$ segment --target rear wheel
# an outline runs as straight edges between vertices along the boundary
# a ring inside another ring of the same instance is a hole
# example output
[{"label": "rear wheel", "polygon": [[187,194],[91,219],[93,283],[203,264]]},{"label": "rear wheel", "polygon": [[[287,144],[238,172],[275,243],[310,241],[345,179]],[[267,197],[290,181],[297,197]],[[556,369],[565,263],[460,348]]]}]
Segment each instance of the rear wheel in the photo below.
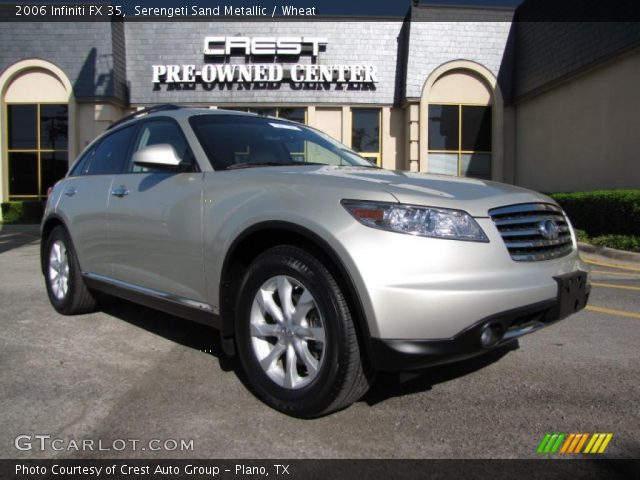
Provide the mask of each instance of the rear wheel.
[{"label": "rear wheel", "polygon": [[45,268],[44,269],[47,292],[52,306],[60,313],[67,315],[86,313],[93,311],[96,306],[96,300],[83,281],[76,254],[69,236],[67,232],[61,225],[53,229],[47,238],[44,251]]},{"label": "rear wheel", "polygon": [[241,285],[237,308],[236,337],[240,358],[249,381],[260,398],[273,407],[287,414],[302,417],[315,417],[346,407],[362,396],[369,389],[370,377],[365,370],[353,321],[344,296],[332,275],[316,258],[300,248],[289,246],[279,246],[264,252],[250,266]]}]

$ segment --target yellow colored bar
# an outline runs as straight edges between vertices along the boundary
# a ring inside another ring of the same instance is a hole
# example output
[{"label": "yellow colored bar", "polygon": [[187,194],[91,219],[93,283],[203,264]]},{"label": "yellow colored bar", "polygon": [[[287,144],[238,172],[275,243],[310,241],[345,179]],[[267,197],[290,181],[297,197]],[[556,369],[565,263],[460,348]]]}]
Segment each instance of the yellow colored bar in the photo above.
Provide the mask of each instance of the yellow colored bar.
[{"label": "yellow colored bar", "polygon": [[593,445],[594,444],[597,437],[597,436],[595,433],[591,438],[591,439],[587,445],[586,449],[585,449],[584,453],[590,453]]},{"label": "yellow colored bar", "polygon": [[593,269],[590,273],[595,274],[599,274],[617,276],[623,277],[631,279],[635,279],[638,278],[638,274],[634,273],[618,272],[614,272],[603,270],[597,270]]},{"label": "yellow colored bar", "polygon": [[608,433],[610,434],[607,434],[605,439],[600,447],[600,448],[597,453],[604,453],[605,450],[609,443],[612,438],[613,434],[612,433]]},{"label": "yellow colored bar", "polygon": [[571,433],[566,440],[563,445],[560,451],[560,453],[565,454],[569,446],[575,437],[575,433]]},{"label": "yellow colored bar", "polygon": [[640,319],[640,313],[629,312],[621,310],[613,309],[606,308],[593,305],[587,305],[586,309],[590,311],[620,316],[629,318],[633,318]]},{"label": "yellow colored bar", "polygon": [[587,259],[588,260],[584,260],[586,264],[587,263],[593,265],[612,268],[617,269],[625,270],[634,271],[640,272],[640,268],[624,265],[612,263],[601,262]]},{"label": "yellow colored bar", "polygon": [[583,435],[582,433],[582,438],[576,448],[575,454],[576,453],[580,453],[584,444],[589,436],[589,434],[585,433]]},{"label": "yellow colored bar", "polygon": [[640,291],[640,287],[636,287],[624,285],[620,285],[604,283],[598,283],[592,282],[592,286],[607,288],[621,289],[625,290]]},{"label": "yellow colored bar", "polygon": [[606,434],[598,434],[598,437],[595,443],[592,448],[590,453],[596,453],[605,437],[606,437]]}]

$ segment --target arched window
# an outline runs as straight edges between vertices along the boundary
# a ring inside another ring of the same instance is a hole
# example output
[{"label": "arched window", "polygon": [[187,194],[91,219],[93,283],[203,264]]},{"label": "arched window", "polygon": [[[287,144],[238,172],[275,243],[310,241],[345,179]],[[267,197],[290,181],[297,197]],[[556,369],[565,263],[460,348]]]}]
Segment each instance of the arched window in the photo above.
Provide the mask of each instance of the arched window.
[{"label": "arched window", "polygon": [[6,190],[4,197],[10,200],[29,199],[41,199],[46,197],[48,188],[65,175],[69,165],[71,145],[69,122],[70,115],[69,106],[71,91],[67,81],[38,61],[15,69],[9,78],[4,74],[4,79],[2,102],[5,114],[3,120],[3,161],[6,178],[3,183]]},{"label": "arched window", "polygon": [[462,70],[455,70],[446,73],[435,82],[429,95],[428,118],[428,168],[430,173],[437,173],[491,179],[492,129],[492,121],[491,92],[484,83],[470,72]]},{"label": "arched window", "polygon": [[445,174],[497,180],[503,180],[503,105],[501,93],[495,75],[485,67],[471,61],[456,60],[442,65],[435,69],[425,82],[422,93],[420,107],[420,169],[429,173]]}]

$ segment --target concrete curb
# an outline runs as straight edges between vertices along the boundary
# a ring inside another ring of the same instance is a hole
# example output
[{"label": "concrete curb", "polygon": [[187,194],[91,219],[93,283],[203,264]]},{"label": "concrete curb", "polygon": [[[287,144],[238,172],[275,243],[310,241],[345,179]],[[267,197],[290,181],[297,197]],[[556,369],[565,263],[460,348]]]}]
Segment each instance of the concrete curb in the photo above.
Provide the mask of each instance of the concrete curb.
[{"label": "concrete curb", "polygon": [[640,263],[640,253],[631,252],[614,249],[606,247],[596,246],[580,242],[578,244],[580,252],[600,255],[608,258],[625,261]]},{"label": "concrete curb", "polygon": [[40,236],[40,224],[0,224],[0,233],[17,233],[35,235]]}]

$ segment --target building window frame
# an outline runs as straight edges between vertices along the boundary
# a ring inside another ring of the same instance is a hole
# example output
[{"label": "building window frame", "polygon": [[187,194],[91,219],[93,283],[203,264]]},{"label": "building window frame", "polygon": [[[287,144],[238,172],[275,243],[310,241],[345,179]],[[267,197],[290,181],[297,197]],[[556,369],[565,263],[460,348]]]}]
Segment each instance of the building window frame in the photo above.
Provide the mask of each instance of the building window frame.
[{"label": "building window frame", "polygon": [[[494,153],[493,134],[494,108],[492,104],[474,103],[433,102],[428,104],[427,110],[432,106],[458,106],[458,111],[457,142],[458,147],[456,150],[436,149],[431,149],[427,144],[427,152],[429,157],[432,154],[457,154],[457,176],[463,177],[462,169],[463,167],[462,156],[476,154],[489,155],[489,171],[486,179],[491,179],[493,174],[492,162]],[[491,150],[467,150],[463,149],[462,141],[463,127],[463,107],[481,107],[490,109],[490,125],[489,140],[491,143]],[[469,178],[485,178],[483,177],[463,176]],[[430,165],[426,172],[430,174]],[[427,120],[429,123],[429,114],[427,114]],[[427,130],[431,127],[428,123]]]},{"label": "building window frame", "polygon": [[[42,187],[43,174],[42,171],[42,158],[43,154],[53,154],[57,153],[64,154],[68,167],[71,144],[70,125],[71,116],[69,103],[61,102],[4,102],[4,109],[3,116],[6,120],[5,132],[3,134],[7,140],[4,150],[4,156],[7,162],[7,196],[9,201],[32,200],[43,200],[47,198],[47,192],[43,192]],[[9,113],[10,107],[15,105],[36,106],[36,148],[10,148],[9,128],[10,124]],[[41,139],[41,107],[49,105],[66,106],[67,110],[67,145],[65,149],[56,149],[42,148]],[[25,153],[36,154],[37,158],[37,194],[11,194],[11,169],[9,157],[11,153]]]},{"label": "building window frame", "polygon": [[[373,107],[368,106],[364,107],[351,107],[351,145],[353,150],[361,156],[368,160],[372,161],[376,166],[381,167],[382,163],[382,107]],[[354,112],[360,110],[377,110],[378,116],[378,148],[377,152],[363,152],[356,150],[353,146]]]}]

